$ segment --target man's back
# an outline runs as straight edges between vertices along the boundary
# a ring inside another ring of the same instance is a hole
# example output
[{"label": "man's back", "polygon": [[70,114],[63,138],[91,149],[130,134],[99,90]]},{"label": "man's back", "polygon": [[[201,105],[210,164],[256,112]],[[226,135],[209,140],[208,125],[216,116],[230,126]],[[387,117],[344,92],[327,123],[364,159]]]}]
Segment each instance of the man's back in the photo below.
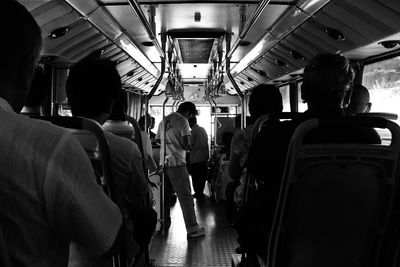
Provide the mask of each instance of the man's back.
[{"label": "man's back", "polygon": [[166,133],[165,131],[166,145],[166,156],[173,156],[175,161],[179,165],[186,162],[185,158],[186,154],[182,141],[182,137],[186,135],[191,135],[190,131],[189,124],[186,118],[180,114],[175,112],[167,116],[160,124],[158,130],[157,136],[156,138],[161,140],[161,144],[160,165],[164,165],[163,159],[164,147],[164,122]]},{"label": "man's back", "polygon": [[209,157],[208,140],[207,134],[206,130],[202,127],[196,124],[197,125],[194,125],[191,131],[191,143],[192,149],[190,152],[190,162],[193,163],[203,162],[207,161]]},{"label": "man's back", "polygon": [[66,266],[68,259],[68,249],[70,240],[80,243],[93,253],[97,255],[105,253],[111,246],[118,232],[121,222],[119,209],[110,201],[97,184],[89,160],[78,143],[67,131],[44,122],[34,120],[0,109],[0,148],[2,152],[0,156],[0,193],[2,205],[0,205],[1,222],[11,259],[16,266]]}]

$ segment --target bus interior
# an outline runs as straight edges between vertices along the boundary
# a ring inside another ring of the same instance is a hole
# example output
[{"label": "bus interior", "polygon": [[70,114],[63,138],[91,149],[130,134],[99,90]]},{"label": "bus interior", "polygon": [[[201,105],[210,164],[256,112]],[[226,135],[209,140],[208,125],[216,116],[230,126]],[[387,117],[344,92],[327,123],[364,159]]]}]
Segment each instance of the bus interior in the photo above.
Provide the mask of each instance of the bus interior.
[{"label": "bus interior", "polygon": [[[33,16],[41,28],[43,41],[43,50],[39,65],[43,71],[48,98],[43,108],[47,116],[72,116],[64,86],[72,65],[83,58],[92,55],[114,61],[128,99],[128,115],[138,120],[143,115],[148,113],[155,118],[155,131],[164,117],[177,109],[180,103],[187,101],[193,102],[198,110],[197,123],[206,130],[212,154],[222,147],[222,134],[246,127],[249,122],[248,100],[253,87],[262,84],[272,84],[278,87],[282,95],[283,112],[290,118],[306,110],[308,106],[302,101],[300,91],[304,68],[314,55],[325,52],[341,54],[350,59],[356,72],[355,82],[368,88],[372,105],[370,112],[389,119],[399,124],[397,117],[400,112],[400,0],[153,0],[18,0]],[[220,160],[217,172],[218,181],[209,181],[206,189],[207,201],[195,201],[199,222],[206,227],[206,238],[187,242],[178,201],[171,206],[172,225],[166,230],[161,210],[165,205],[162,193],[163,181],[161,176],[150,177],[159,187],[154,190],[155,208],[159,214],[157,228],[149,248],[149,260],[143,265],[164,267],[171,266],[232,266],[240,260],[240,254],[235,254],[237,236],[224,215],[225,188],[230,179],[227,173],[229,160]],[[378,131],[382,139],[390,143],[391,135],[386,131]],[[400,263],[397,255],[392,266]]]}]

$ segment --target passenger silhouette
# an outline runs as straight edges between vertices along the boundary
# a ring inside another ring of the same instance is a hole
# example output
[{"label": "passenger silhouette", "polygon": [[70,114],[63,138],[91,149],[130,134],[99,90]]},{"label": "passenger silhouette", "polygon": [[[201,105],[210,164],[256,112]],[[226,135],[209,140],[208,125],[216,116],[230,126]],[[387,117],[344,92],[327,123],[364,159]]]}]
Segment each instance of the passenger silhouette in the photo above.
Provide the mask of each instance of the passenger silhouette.
[{"label": "passenger silhouette", "polygon": [[[257,196],[253,203],[251,215],[247,218],[253,222],[252,233],[248,234],[247,244],[252,252],[266,258],[268,236],[272,223],[286,158],[286,153],[292,134],[297,126],[310,118],[331,119],[339,119],[345,116],[344,109],[348,104],[350,99],[350,89],[354,76],[354,72],[348,60],[342,55],[326,53],[315,56],[304,69],[304,78],[301,90],[302,99],[308,104],[308,110],[291,121],[285,121],[276,125],[268,125],[261,130],[254,143],[249,154],[249,171],[254,175],[258,185]],[[306,135],[305,142],[312,143],[328,142],[333,143],[368,143],[381,144],[380,136],[372,129],[355,127],[344,129],[333,128],[328,125],[315,130]],[[262,237],[257,243],[251,237]]]},{"label": "passenger silhouette", "polygon": [[[234,209],[235,205],[240,209],[237,220],[235,224],[239,235],[239,240],[240,246],[236,251],[240,253],[248,250],[247,239],[251,230],[253,230],[248,227],[252,227],[251,222],[246,218],[249,211],[248,207],[243,207],[243,196],[248,165],[248,155],[251,143],[251,137],[254,124],[251,124],[245,128],[236,132],[232,140],[230,152],[229,174],[234,181],[233,184],[227,185],[230,190],[235,189],[235,192],[227,192],[228,200],[228,213],[234,216]],[[249,101],[249,110],[251,117],[251,121],[254,122],[261,116],[266,114],[270,114],[269,122],[273,124],[278,122],[278,115],[283,111],[282,97],[278,88],[273,85],[262,84],[253,88]]]},{"label": "passenger silhouette", "polygon": [[[139,120],[139,126],[141,130],[141,135],[143,146],[144,153],[144,157],[146,169],[150,171],[151,172],[153,172],[157,170],[157,166],[154,160],[153,156],[152,143],[150,137],[150,131],[151,127],[155,127],[151,125],[153,125],[152,118],[148,113],[147,115],[143,115]],[[146,132],[145,127],[145,116],[147,116],[148,129],[149,133]]]},{"label": "passenger silhouette", "polygon": [[[109,143],[111,158],[112,169],[116,186],[115,190],[119,197],[121,197],[124,204],[121,208],[126,223],[132,221],[134,225],[134,234],[135,240],[139,245],[142,250],[146,247],[155,228],[156,220],[156,215],[153,209],[147,209],[148,205],[146,197],[149,195],[149,187],[147,183],[142,165],[142,156],[136,144],[130,140],[105,131],[105,135]],[[102,124],[108,119],[112,110],[113,103],[121,94],[122,89],[121,84],[120,77],[113,62],[105,59],[97,59],[93,57],[89,57],[81,60],[72,67],[68,76],[66,88],[68,100],[71,107],[71,111],[74,116],[79,116],[92,119]],[[76,133],[76,137],[80,140],[84,147],[92,147],[91,138],[83,133]]]},{"label": "passenger silhouette", "polygon": [[6,0],[1,2],[0,17],[0,35],[4,38],[0,43],[1,54],[0,77],[0,203],[1,228],[2,228],[12,266],[67,266],[70,241],[78,243],[94,256],[104,255],[111,249],[121,226],[122,218],[120,210],[105,194],[98,184],[88,157],[78,142],[69,131],[45,122],[18,115],[26,101],[35,66],[39,59],[42,45],[40,28],[27,10],[16,1]]},{"label": "passenger silhouette", "polygon": [[190,140],[192,148],[190,152],[190,167],[192,179],[193,188],[195,192],[193,198],[200,199],[204,197],[204,191],[207,173],[207,168],[206,164],[209,158],[209,154],[208,139],[207,133],[204,128],[198,125],[196,117],[192,117],[188,119],[191,130],[191,136]]},{"label": "passenger silhouette", "polygon": [[[191,150],[190,139],[191,134],[188,119],[197,115],[197,111],[195,105],[190,102],[185,102],[180,104],[177,111],[170,114],[160,123],[157,134],[156,139],[161,140],[160,165],[166,167],[166,173],[172,186],[172,188],[177,194],[182,210],[184,220],[186,225],[187,239],[203,236],[205,235],[205,230],[203,227],[199,227],[194,209],[194,202],[191,193],[189,175],[186,166],[186,150]],[[165,157],[166,162],[164,162],[164,153]],[[167,221],[171,219],[170,218],[166,218]],[[165,146],[166,151],[163,150]]]},{"label": "passenger silhouette", "polygon": [[360,84],[355,84],[353,87],[350,102],[347,108],[346,109],[346,114],[349,115],[353,115],[359,113],[368,113],[370,110],[372,105],[370,102],[370,97],[369,92],[367,88]]}]

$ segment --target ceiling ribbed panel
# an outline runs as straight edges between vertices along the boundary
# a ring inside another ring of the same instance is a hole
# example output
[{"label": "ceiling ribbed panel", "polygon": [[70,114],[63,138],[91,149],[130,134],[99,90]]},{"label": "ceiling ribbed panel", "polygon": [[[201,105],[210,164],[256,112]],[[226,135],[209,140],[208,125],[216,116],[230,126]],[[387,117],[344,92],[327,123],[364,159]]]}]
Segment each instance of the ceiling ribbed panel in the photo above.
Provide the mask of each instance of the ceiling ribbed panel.
[{"label": "ceiling ribbed panel", "polygon": [[[132,61],[127,53],[120,48],[121,43],[115,43],[121,39],[123,34],[118,24],[112,17],[105,15],[103,7],[99,7],[98,2],[90,0],[80,1],[69,0],[65,1],[61,0],[39,0],[35,1],[19,0],[31,13],[35,18],[42,30],[43,46],[43,54],[49,64],[57,65],[61,67],[67,67],[95,51],[99,50],[103,50],[102,58],[107,58],[118,63],[117,69],[122,77],[134,68],[137,68],[137,63]],[[68,30],[65,34],[54,39],[49,38],[50,33],[54,30],[68,26]],[[154,83],[155,78],[149,75],[149,80],[145,87],[150,90],[149,83]],[[97,26],[95,28],[92,23]]]},{"label": "ceiling ribbed panel", "polygon": [[[398,25],[400,18],[400,1],[394,0],[381,1],[375,0],[338,0],[331,2],[302,25],[296,29],[289,35],[263,52],[260,60],[255,61],[251,66],[255,68],[264,70],[270,78],[276,79],[289,73],[303,68],[310,59],[318,53],[325,52],[339,52],[343,53],[351,58],[360,59],[389,51],[378,45],[377,42],[390,38],[396,34],[400,35],[400,29]],[[333,40],[326,32],[326,28],[331,28],[342,32],[345,37],[344,41]],[[290,48],[302,54],[306,60],[295,59],[290,55]],[[281,60],[287,64],[287,67],[278,66],[274,61],[276,59]],[[249,73],[253,72],[249,66],[246,70]]]}]

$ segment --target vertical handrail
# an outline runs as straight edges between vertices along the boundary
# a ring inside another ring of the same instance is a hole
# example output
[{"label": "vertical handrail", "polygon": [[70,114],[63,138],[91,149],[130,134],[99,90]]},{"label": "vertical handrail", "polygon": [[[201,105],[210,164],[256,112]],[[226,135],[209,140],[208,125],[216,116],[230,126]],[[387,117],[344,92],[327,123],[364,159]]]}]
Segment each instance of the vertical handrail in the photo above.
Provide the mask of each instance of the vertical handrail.
[{"label": "vertical handrail", "polygon": [[[165,209],[165,168],[161,175],[160,188],[160,219],[162,234],[164,234],[166,229],[165,228],[165,223],[166,221],[164,209]],[[163,115],[163,143],[160,145],[164,146],[162,148],[163,152],[162,159],[163,165],[165,164],[166,154],[166,128],[165,113],[166,105],[170,97],[166,96],[166,98],[163,103],[163,107],[162,111]]]},{"label": "vertical handrail", "polygon": [[[145,96],[145,130],[147,134],[149,132],[148,125],[147,117],[149,106],[149,102],[152,97],[158,88],[162,80],[165,73],[166,63],[165,58],[161,57],[161,73],[152,89],[149,93],[149,94]],[[162,42],[162,48],[164,52],[166,48],[166,35],[164,34],[163,33],[161,38]]]},{"label": "vertical handrail", "polygon": [[217,105],[214,99],[211,99],[211,100],[214,105],[214,147],[217,147],[217,127],[218,123],[217,116]]},{"label": "vertical handrail", "polygon": [[[246,109],[245,106],[246,104],[244,94],[241,92],[239,87],[233,77],[231,73],[230,64],[230,57],[227,56],[226,59],[226,73],[236,92],[241,100],[241,105],[242,109],[241,116],[241,129],[245,128],[246,122],[246,117],[245,113]],[[226,38],[226,49],[228,50],[230,46],[231,39],[231,35],[227,33]]]},{"label": "vertical handrail", "polygon": [[[210,105],[210,124],[211,128],[210,130],[213,130],[213,122],[212,118],[213,114],[212,109],[213,105],[211,101],[212,100],[208,100],[208,101]],[[212,146],[214,146],[212,141],[215,140],[213,134],[214,136],[213,131],[211,131],[210,134],[211,134],[210,139],[210,144],[211,152],[214,147]]]}]

